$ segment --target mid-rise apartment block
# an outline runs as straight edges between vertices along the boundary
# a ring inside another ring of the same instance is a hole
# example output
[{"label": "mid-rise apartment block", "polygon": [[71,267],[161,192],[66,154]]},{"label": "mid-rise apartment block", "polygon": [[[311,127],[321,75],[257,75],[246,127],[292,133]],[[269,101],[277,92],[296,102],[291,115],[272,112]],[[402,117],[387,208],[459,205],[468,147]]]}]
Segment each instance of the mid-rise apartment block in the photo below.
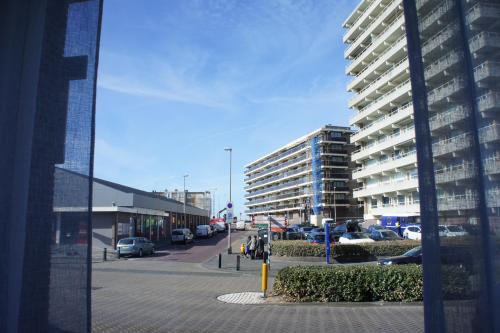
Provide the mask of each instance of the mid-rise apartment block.
[{"label": "mid-rise apartment block", "polygon": [[211,192],[207,191],[202,191],[196,192],[186,191],[185,193],[176,189],[172,191],[164,190],[166,191],[159,194],[167,198],[181,202],[185,200],[186,204],[202,209],[208,212],[211,217],[213,215],[212,208],[212,197]]},{"label": "mid-rise apartment block", "polygon": [[270,153],[247,165],[245,170],[246,212],[255,222],[264,221],[270,216],[277,220],[285,221],[290,224],[308,222],[312,220],[320,222],[322,217],[342,220],[359,216],[360,212],[357,201],[352,199],[352,188],[351,173],[353,166],[350,157],[353,147],[348,140],[352,132],[350,128],[327,125],[288,144]]},{"label": "mid-rise apartment block", "polygon": [[345,73],[352,77],[346,89],[354,94],[348,106],[356,112],[350,120],[350,125],[358,130],[352,137],[352,142],[357,148],[352,155],[352,160],[360,167],[353,172],[353,178],[358,184],[353,194],[355,198],[363,202],[365,219],[379,220],[384,216],[419,216],[419,205],[417,163],[410,78],[402,0],[362,0],[343,24],[346,31],[344,38],[347,48],[344,55],[349,61]]}]

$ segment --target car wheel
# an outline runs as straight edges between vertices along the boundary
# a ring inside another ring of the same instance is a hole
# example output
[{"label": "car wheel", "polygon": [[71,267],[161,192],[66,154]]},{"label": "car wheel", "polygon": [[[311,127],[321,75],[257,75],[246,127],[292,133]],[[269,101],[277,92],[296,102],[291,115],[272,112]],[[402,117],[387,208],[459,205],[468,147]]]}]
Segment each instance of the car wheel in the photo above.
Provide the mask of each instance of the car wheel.
[{"label": "car wheel", "polygon": [[144,256],[143,255],[143,251],[144,250],[140,249],[138,255],[140,257]]}]

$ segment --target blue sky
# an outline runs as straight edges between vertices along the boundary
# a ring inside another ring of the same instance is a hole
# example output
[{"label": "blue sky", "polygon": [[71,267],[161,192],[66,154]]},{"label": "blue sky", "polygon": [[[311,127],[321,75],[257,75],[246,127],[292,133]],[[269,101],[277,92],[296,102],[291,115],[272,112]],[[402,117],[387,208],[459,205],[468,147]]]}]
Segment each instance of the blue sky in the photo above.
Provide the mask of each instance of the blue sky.
[{"label": "blue sky", "polygon": [[196,191],[216,188],[216,204],[222,208],[228,199],[229,185],[229,157],[224,147],[233,147],[233,198],[236,214],[244,211],[244,165],[327,123],[346,126],[352,113],[347,108],[348,94],[345,89],[348,79],[344,73],[346,62],[343,58],[342,23],[356,5],[354,0],[297,1],[275,0],[238,1],[136,0],[105,0],[98,81],[95,166],[95,176],[145,190],[182,189],[182,175],[188,173],[187,188]]}]

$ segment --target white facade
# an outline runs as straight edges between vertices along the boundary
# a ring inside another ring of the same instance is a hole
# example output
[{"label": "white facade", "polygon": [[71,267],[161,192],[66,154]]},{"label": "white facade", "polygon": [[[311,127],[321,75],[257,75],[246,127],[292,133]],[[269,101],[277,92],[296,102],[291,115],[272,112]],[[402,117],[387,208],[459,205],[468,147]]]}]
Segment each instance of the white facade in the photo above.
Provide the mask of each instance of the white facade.
[{"label": "white facade", "polygon": [[353,173],[353,178],[359,185],[353,192],[354,198],[364,202],[364,219],[379,219],[383,215],[419,215],[418,184],[415,145],[415,133],[413,125],[413,110],[403,11],[402,0],[362,0],[343,24],[347,31],[343,39],[346,44],[345,58],[349,60],[345,73],[353,77],[346,89],[354,94],[348,106],[356,112],[350,120],[350,125],[359,130],[351,137],[351,142],[357,146],[357,150],[352,154],[352,160],[361,166]]}]

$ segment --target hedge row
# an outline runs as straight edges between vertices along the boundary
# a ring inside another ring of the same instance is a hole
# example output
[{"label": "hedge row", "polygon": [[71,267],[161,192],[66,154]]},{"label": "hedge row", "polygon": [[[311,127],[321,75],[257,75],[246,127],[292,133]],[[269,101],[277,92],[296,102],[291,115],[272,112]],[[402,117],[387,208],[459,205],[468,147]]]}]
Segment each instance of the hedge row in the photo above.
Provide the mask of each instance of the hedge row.
[{"label": "hedge row", "polygon": [[[382,256],[395,256],[400,255],[415,247],[420,245],[420,241],[402,240],[400,241],[385,241],[355,245],[353,244],[339,244],[331,245],[330,249],[331,256],[336,257],[359,257]],[[272,244],[272,251],[273,255],[282,256],[299,257],[303,256],[324,257],[326,256],[326,250],[324,245],[315,245],[299,240],[292,241],[274,241]]]},{"label": "hedge row", "polygon": [[[313,266],[302,266],[288,267],[279,271],[274,282],[273,289],[274,295],[282,295],[287,301],[302,302],[368,302],[377,301],[400,302],[410,302],[423,300],[423,290],[422,267],[417,265],[380,266],[370,265],[362,265],[350,266],[340,265],[327,267]],[[443,292],[448,299],[462,297],[467,293],[468,287],[467,275],[463,268],[449,266],[443,269]]]}]

